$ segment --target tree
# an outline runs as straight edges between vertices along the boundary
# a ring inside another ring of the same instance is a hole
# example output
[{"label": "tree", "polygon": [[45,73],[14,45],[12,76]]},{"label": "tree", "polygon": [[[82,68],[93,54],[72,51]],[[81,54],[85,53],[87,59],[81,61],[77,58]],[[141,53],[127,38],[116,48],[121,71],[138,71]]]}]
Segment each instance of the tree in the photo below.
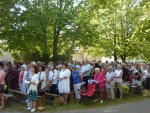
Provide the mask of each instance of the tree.
[{"label": "tree", "polygon": [[[77,43],[77,40],[79,40],[79,36],[78,35],[80,31],[81,27],[80,26],[82,20],[83,22],[83,19],[78,17],[77,15],[79,15],[83,14],[85,10],[82,10],[84,6],[84,0],[79,1],[81,2],[76,3],[72,0],[65,1],[63,0],[50,0],[52,1],[47,0],[43,0],[33,1],[27,0],[25,1],[21,1],[17,2],[15,6],[10,10],[12,10],[10,15],[15,18],[15,21],[9,24],[12,26],[11,30],[9,29],[4,32],[2,30],[2,33],[1,37],[6,40],[7,40],[9,46],[11,50],[19,50],[21,55],[23,55],[25,60],[26,59],[28,60],[35,59],[34,56],[35,57],[34,53],[37,53],[39,59],[43,59],[47,62],[48,62],[50,57],[53,58],[54,63],[55,62],[61,58],[65,56],[66,60],[70,58]],[[33,58],[32,56],[31,58],[32,54],[33,53]]]},{"label": "tree", "polygon": [[[133,58],[138,56],[143,53],[142,49],[143,49],[145,41],[135,35],[137,31],[137,30],[141,25],[142,22],[147,20],[146,19],[146,18],[142,21],[140,21],[142,17],[145,17],[146,13],[144,12],[146,8],[144,6],[147,2],[143,3],[145,4],[140,5],[140,3],[134,2],[133,1],[133,0],[126,1],[118,0],[114,0],[111,2],[103,9],[99,9],[97,12],[97,14],[94,18],[93,16],[93,24],[98,24],[97,30],[98,29],[96,34],[98,34],[97,37],[98,37],[95,41],[96,45],[92,47],[95,48],[97,48],[105,56],[110,56],[108,57],[114,56],[114,60],[117,61],[118,58],[121,58],[123,62],[125,62],[127,58]],[[89,50],[94,52],[98,52],[94,50]],[[102,50],[103,48],[103,52]]]}]

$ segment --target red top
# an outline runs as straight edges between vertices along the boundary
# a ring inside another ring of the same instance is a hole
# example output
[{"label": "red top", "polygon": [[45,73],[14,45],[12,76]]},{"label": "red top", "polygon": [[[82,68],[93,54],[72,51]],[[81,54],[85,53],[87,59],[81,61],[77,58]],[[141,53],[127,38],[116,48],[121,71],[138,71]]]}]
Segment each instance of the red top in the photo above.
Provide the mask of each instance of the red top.
[{"label": "red top", "polygon": [[100,88],[104,88],[105,86],[105,81],[104,76],[100,73],[94,75],[94,80],[99,82],[99,86]]},{"label": "red top", "polygon": [[105,79],[105,72],[102,68],[100,72],[102,74]]}]

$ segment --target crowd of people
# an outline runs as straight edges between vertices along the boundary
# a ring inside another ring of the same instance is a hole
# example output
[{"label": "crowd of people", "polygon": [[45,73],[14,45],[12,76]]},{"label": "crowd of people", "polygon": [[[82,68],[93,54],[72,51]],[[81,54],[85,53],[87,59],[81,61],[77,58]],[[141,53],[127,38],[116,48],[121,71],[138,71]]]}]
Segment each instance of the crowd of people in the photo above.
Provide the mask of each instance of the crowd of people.
[{"label": "crowd of people", "polygon": [[[149,64],[143,63],[138,63],[128,62],[124,63],[114,62],[107,62],[103,63],[100,61],[97,62],[93,61],[89,61],[87,60],[82,62],[76,62],[70,61],[66,63],[59,62],[55,63],[51,62],[46,65],[42,62],[38,61],[39,62],[15,62],[13,65],[9,62],[0,62],[0,95],[2,107],[1,105],[0,109],[4,108],[4,93],[8,94],[8,89],[19,90],[22,92],[27,93],[27,97],[23,96],[19,98],[23,100],[30,103],[27,109],[32,111],[33,113],[36,109],[36,105],[37,95],[42,96],[42,101],[44,106],[45,100],[45,92],[53,94],[60,95],[64,98],[64,104],[67,103],[68,97],[70,91],[75,91],[75,97],[77,102],[81,102],[81,93],[82,89],[88,89],[88,84],[96,84],[95,91],[96,95],[96,99],[93,101],[100,101],[102,104],[104,100],[104,92],[107,91],[107,97],[110,101],[116,98],[117,88],[119,91],[119,98],[122,99],[123,95],[122,86],[126,86],[128,87],[132,85],[136,85],[138,87],[135,91],[136,94],[141,94],[142,89],[144,89],[142,86],[142,82],[149,78],[150,78],[150,69]],[[6,83],[7,87],[4,91],[4,86]],[[50,99],[53,100],[53,98]],[[129,92],[124,92],[127,93]]]}]

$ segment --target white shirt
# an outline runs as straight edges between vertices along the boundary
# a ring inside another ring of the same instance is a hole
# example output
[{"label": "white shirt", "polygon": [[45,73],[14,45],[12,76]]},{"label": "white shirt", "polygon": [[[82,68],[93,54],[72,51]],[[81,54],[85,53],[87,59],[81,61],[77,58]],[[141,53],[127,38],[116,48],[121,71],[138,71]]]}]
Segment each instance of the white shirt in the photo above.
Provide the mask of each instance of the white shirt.
[{"label": "white shirt", "polygon": [[39,78],[40,82],[42,80],[44,80],[41,84],[41,89],[45,88],[46,86],[46,74],[45,71],[41,72],[41,76],[39,71],[38,73],[38,77],[41,77]]},{"label": "white shirt", "polygon": [[57,84],[58,78],[58,72],[55,68],[52,72],[52,70],[49,71],[48,81],[49,81],[53,80],[53,84]]},{"label": "white shirt", "polygon": [[59,75],[60,78],[62,78],[66,77],[66,79],[61,79],[63,80],[59,81],[59,85],[58,90],[59,88],[59,93],[70,93],[70,81],[71,71],[68,69],[64,69],[66,70],[62,70]]},{"label": "white shirt", "polygon": [[[31,80],[31,82],[34,82],[37,86],[39,83],[39,78],[38,74],[34,74],[32,77],[31,73],[29,77]],[[30,85],[31,85],[31,84],[30,83]]]},{"label": "white shirt", "polygon": [[[119,77],[122,71],[123,70],[120,70],[116,69],[115,72],[115,76],[118,77]],[[120,78],[115,78],[115,82],[122,82],[122,77]]]},{"label": "white shirt", "polygon": [[148,73],[148,71],[147,70],[143,70],[143,77],[145,80]]},{"label": "white shirt", "polygon": [[83,72],[88,71],[87,73],[83,74],[83,77],[88,76],[90,76],[91,68],[92,67],[88,64],[86,65],[84,65],[81,69],[82,74]]},{"label": "white shirt", "polygon": [[[113,78],[111,77],[115,77],[115,73],[113,72],[107,72],[106,75],[106,82],[107,81],[109,81]],[[113,84],[114,82],[114,78],[110,83],[109,85],[107,82],[106,83],[106,87],[109,88],[110,88],[110,84]]]},{"label": "white shirt", "polygon": [[[113,78],[111,77],[115,77],[115,73],[113,72],[107,72],[106,75],[106,81],[109,81]],[[114,83],[114,80],[113,80],[109,83]]]}]

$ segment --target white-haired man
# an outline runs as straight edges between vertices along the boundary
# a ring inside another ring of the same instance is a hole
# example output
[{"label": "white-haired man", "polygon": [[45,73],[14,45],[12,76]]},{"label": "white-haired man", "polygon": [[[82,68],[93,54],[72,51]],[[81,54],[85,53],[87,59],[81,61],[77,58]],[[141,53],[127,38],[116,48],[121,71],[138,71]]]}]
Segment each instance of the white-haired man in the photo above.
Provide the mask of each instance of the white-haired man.
[{"label": "white-haired man", "polygon": [[126,64],[124,63],[122,63],[122,68],[123,74],[122,79],[123,83],[127,86],[129,86],[129,71],[126,67]]}]

